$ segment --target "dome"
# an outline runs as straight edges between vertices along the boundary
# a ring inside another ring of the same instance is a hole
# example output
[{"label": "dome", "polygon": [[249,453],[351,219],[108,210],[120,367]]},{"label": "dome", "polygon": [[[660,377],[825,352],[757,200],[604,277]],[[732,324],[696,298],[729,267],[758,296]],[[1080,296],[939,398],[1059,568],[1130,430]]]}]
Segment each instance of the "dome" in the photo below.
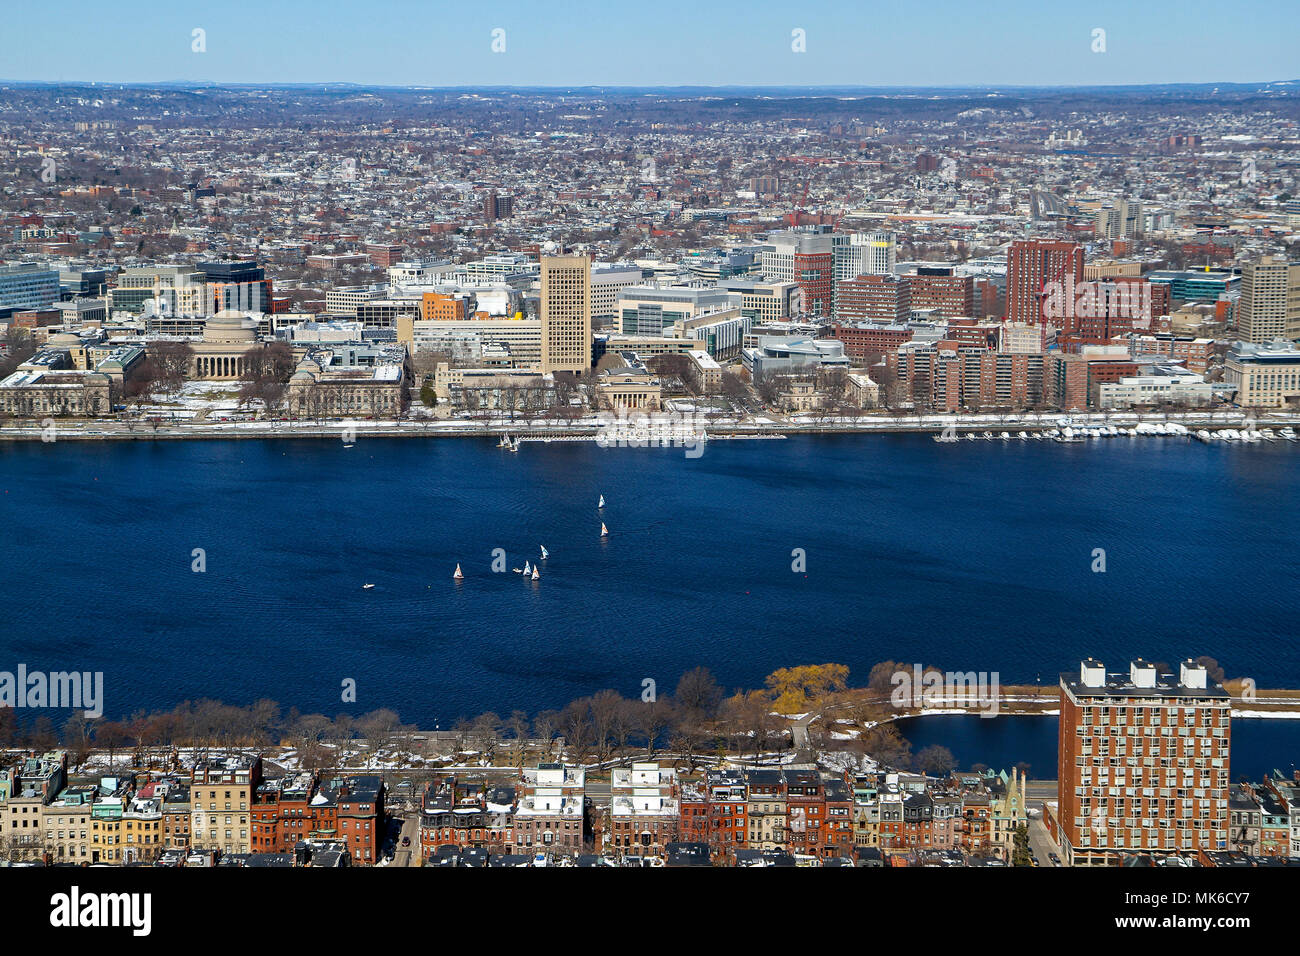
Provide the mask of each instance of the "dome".
[{"label": "dome", "polygon": [[81,344],[80,337],[72,333],[56,333],[48,337],[47,344],[56,347],[74,347]]},{"label": "dome", "polygon": [[246,319],[243,313],[232,310],[224,310],[209,318],[205,323],[203,338],[204,343],[229,344],[257,344],[257,328]]}]

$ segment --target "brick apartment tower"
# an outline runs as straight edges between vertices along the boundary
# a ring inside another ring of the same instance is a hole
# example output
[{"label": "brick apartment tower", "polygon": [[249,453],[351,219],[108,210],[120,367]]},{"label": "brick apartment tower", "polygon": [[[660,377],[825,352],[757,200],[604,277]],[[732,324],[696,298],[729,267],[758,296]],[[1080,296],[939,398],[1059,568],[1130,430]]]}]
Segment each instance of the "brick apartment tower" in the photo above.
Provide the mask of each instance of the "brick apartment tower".
[{"label": "brick apartment tower", "polygon": [[1044,307],[1045,287],[1049,282],[1065,283],[1071,275],[1076,285],[1083,281],[1083,250],[1078,244],[1066,241],[1036,240],[1012,242],[1008,257],[1006,318],[1012,321],[1045,325]]},{"label": "brick apartment tower", "polygon": [[584,256],[542,256],[541,261],[540,292],[541,373],[565,371],[581,374],[590,367],[592,342],[591,323],[590,261]]},{"label": "brick apartment tower", "polygon": [[1139,659],[1131,663],[1128,673],[1107,674],[1101,662],[1090,659],[1081,662],[1078,672],[1061,674],[1061,710],[1059,724],[1057,837],[1068,865],[1118,865],[1125,853],[1197,855],[1198,851],[1227,850],[1230,728],[1230,698],[1221,686],[1209,683],[1206,668],[1189,660],[1179,665],[1179,676],[1158,673],[1154,665]]}]

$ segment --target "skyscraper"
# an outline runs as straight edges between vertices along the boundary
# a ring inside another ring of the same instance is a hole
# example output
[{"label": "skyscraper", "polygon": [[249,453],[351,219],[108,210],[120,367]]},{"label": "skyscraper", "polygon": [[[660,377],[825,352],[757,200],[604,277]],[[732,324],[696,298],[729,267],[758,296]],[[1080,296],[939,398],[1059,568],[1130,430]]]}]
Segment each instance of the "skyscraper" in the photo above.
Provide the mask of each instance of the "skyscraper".
[{"label": "skyscraper", "polygon": [[1128,672],[1107,674],[1102,663],[1088,658],[1076,672],[1060,675],[1057,836],[1068,865],[1114,865],[1124,851],[1157,855],[1186,854],[1227,849],[1230,727],[1231,700],[1222,687],[1209,682],[1206,667],[1188,659],[1179,666],[1179,675],[1157,673],[1157,666],[1139,659],[1131,663]]},{"label": "skyscraper", "polygon": [[1267,256],[1244,266],[1241,283],[1241,296],[1237,308],[1238,337],[1243,341],[1264,344],[1280,339],[1300,339],[1300,263],[1290,263],[1282,258]]},{"label": "skyscraper", "polygon": [[1046,320],[1043,307],[1048,283],[1066,284],[1071,276],[1075,285],[1083,281],[1083,252],[1081,247],[1073,242],[1046,240],[1026,240],[1013,242],[1008,255],[1007,290],[1007,319],[1011,321],[1044,324]]},{"label": "skyscraper", "polygon": [[590,368],[592,339],[591,323],[590,260],[584,256],[542,256],[541,261],[540,315],[542,344],[541,369],[543,373],[562,371],[581,373]]}]

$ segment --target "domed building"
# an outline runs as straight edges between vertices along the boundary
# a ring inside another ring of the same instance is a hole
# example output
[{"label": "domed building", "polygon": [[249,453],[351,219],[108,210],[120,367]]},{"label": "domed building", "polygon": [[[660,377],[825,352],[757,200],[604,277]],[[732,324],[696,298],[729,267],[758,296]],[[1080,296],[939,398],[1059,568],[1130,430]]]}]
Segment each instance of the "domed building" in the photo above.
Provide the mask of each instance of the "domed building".
[{"label": "domed building", "polygon": [[238,380],[243,377],[245,370],[244,354],[259,344],[256,324],[242,312],[224,309],[206,320],[202,340],[194,344],[190,378],[204,380]]}]

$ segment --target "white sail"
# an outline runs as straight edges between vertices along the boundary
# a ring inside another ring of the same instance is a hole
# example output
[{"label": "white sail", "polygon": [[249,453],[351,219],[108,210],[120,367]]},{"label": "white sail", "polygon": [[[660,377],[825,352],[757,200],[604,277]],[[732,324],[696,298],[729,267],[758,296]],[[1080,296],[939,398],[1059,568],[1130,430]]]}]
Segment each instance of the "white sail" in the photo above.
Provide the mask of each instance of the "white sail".
[{"label": "white sail", "polygon": [[522,572],[526,577],[530,572],[530,563],[526,560],[523,568]]},{"label": "white sail", "polygon": [[457,563],[453,577],[455,579],[463,579],[464,576],[461,569],[459,563]]},{"label": "white sail", "polygon": [[601,528],[601,536],[607,536],[609,533],[606,526],[602,521]]},{"label": "white sail", "polygon": [[548,558],[549,554],[548,550],[544,546],[540,546],[541,558],[544,559]]},{"label": "white sail", "polygon": [[531,580],[535,581],[539,580],[539,574],[536,566],[532,568]]},{"label": "white sail", "polygon": [[605,505],[605,500],[602,493],[599,498],[598,508],[603,508]]}]

